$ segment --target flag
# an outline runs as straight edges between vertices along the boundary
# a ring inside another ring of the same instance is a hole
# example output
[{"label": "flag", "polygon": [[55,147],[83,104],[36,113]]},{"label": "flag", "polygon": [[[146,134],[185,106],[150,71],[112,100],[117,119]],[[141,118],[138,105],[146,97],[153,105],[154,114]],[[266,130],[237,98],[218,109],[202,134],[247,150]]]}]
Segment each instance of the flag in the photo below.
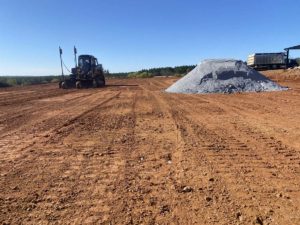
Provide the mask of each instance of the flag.
[{"label": "flag", "polygon": [[77,50],[75,46],[74,47],[74,54],[77,54]]},{"label": "flag", "polygon": [[60,46],[59,49],[60,54],[61,56],[63,52],[62,51],[62,50]]}]

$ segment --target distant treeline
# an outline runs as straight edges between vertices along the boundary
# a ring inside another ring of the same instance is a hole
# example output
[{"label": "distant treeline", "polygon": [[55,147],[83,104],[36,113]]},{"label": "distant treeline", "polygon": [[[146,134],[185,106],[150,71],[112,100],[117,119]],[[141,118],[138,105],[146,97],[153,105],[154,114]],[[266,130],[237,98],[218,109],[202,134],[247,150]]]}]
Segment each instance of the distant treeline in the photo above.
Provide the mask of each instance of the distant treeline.
[{"label": "distant treeline", "polygon": [[[195,64],[190,66],[186,65],[187,66],[167,67],[157,68],[145,69],[136,72],[120,73],[107,73],[106,76],[108,78],[144,78],[158,76],[183,76],[193,69],[195,68]],[[54,83],[58,82],[60,80],[61,76],[56,76],[53,75],[49,76],[0,76],[0,87],[20,86],[37,84]]]},{"label": "distant treeline", "polygon": [[133,78],[131,77],[140,78],[144,78],[158,76],[183,76],[195,68],[195,65],[184,65],[186,66],[168,67],[154,68],[148,69],[144,69],[136,72],[122,73],[110,73],[109,77],[110,76],[117,77],[128,77]]},{"label": "distant treeline", "polygon": [[1,77],[0,78],[0,87],[20,86],[27,85],[39,84],[48,83],[54,83],[59,81],[60,76],[3,76]]}]

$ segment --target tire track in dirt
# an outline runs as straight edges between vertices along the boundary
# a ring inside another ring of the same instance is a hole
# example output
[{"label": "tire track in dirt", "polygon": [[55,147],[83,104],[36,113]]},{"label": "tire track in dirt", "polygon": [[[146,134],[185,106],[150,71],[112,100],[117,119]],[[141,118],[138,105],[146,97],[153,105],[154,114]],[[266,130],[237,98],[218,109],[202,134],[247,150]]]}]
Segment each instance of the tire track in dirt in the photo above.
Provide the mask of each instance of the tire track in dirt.
[{"label": "tire track in dirt", "polygon": [[[261,151],[260,148],[256,149],[254,144],[258,145],[262,139],[248,141],[245,137],[250,137],[246,135],[242,135],[242,139],[238,132],[228,133],[230,126],[225,118],[223,122],[217,119],[210,120],[212,117],[206,117],[199,119],[199,110],[196,110],[196,102],[193,104],[189,103],[188,109],[185,101],[181,99],[182,103],[178,106],[184,106],[183,110],[189,119],[186,123],[194,124],[193,128],[198,137],[207,147],[204,152],[214,165],[218,167],[218,172],[224,176],[224,181],[228,183],[227,187],[235,187],[231,191],[245,204],[252,215],[249,218],[257,216],[266,222],[270,221],[273,217],[279,222],[286,209],[281,206],[284,205],[297,214],[297,207],[291,207],[290,200],[290,194],[285,191],[291,192],[289,188],[294,187],[292,192],[295,192],[295,202],[299,193],[299,185],[297,182],[293,184],[289,179],[283,179],[287,174],[295,180],[298,174],[293,175],[290,170],[282,171],[282,166],[280,166],[282,159],[274,157],[269,148],[268,151]],[[209,129],[208,126],[215,126],[214,130]],[[261,177],[253,176],[255,174],[261,174]],[[237,127],[246,127],[244,124]],[[286,218],[283,222],[290,221]],[[278,180],[273,176],[279,176]],[[274,199],[271,203],[269,199]],[[295,221],[298,221],[296,215]],[[205,124],[201,121],[205,120]],[[284,162],[288,162],[285,158]]]},{"label": "tire track in dirt", "polygon": [[[49,108],[40,109],[42,114],[37,121],[30,121],[23,126],[20,119],[20,128],[16,130],[22,137],[6,151],[14,152],[13,160],[3,159],[0,165],[0,223],[55,224],[66,222],[72,224],[254,224],[299,224],[299,209],[300,190],[299,179],[299,152],[296,139],[293,143],[288,143],[288,136],[279,137],[283,133],[270,123],[287,115],[288,111],[280,104],[285,102],[282,96],[276,101],[276,93],[267,95],[256,101],[252,95],[230,96],[219,95],[211,96],[204,95],[198,96],[168,94],[160,92],[175,79],[147,79],[120,80],[121,86],[113,86],[86,97],[69,102],[65,106],[53,100],[60,96],[41,99],[41,104],[38,99],[33,100],[32,110],[25,113],[30,114],[48,102]],[[287,106],[297,110],[297,95],[293,91],[285,93]],[[33,141],[32,134],[36,134],[37,142],[21,151],[18,143]],[[117,92],[119,95],[99,107],[92,108]],[[291,123],[293,115],[298,114],[296,110],[283,120]],[[276,116],[276,110],[272,111],[272,100],[275,106],[280,108]],[[296,129],[296,124],[287,124],[287,129]],[[6,110],[13,110],[14,105],[7,105]],[[20,109],[27,110],[25,101]],[[56,110],[45,115],[48,109]],[[88,94],[93,91],[78,91]],[[271,119],[265,122],[268,113]],[[260,107],[265,102],[270,105]],[[267,110],[266,114],[260,115]]]},{"label": "tire track in dirt", "polygon": [[[29,213],[29,218],[33,218],[38,215],[38,218],[42,218],[46,221],[56,221],[61,215],[60,211],[68,211],[64,216],[71,218],[77,214],[75,208],[70,214],[69,208],[81,194],[85,192],[84,190],[78,190],[78,187],[84,188],[86,186],[81,186],[82,176],[88,176],[93,167],[89,164],[99,165],[98,159],[104,155],[95,146],[83,150],[76,147],[69,147],[60,143],[54,144],[45,144],[36,144],[30,147],[30,156],[23,160],[19,164],[15,164],[18,170],[12,170],[6,177],[6,184],[14,183],[9,180],[14,180],[20,177],[33,176],[34,189],[38,188],[39,192],[33,192],[29,190],[26,196],[31,196],[33,199],[26,197],[22,199],[18,198],[14,198],[7,202],[11,207],[15,207],[15,211],[20,211],[28,215]],[[86,128],[84,124],[80,125],[82,119],[87,118],[93,118],[98,115],[103,105],[119,97],[119,92],[110,98],[96,106],[69,120],[77,124],[74,129],[69,129],[65,132],[69,134],[77,131],[82,134],[81,128],[87,129],[91,124]],[[51,159],[57,159],[51,170],[52,165],[48,160]],[[36,207],[40,210],[43,208],[43,214],[39,215],[39,211],[35,214]],[[51,174],[43,172],[46,167]],[[14,204],[16,200],[22,208]],[[34,178],[34,174],[41,177],[38,179]],[[90,185],[92,181],[97,182],[97,180],[87,181]],[[47,180],[46,185],[40,181]],[[97,159],[91,161],[92,157],[97,157]],[[107,154],[112,156],[112,151]],[[63,125],[70,125],[69,122]],[[79,173],[84,174],[78,177]],[[51,205],[47,204],[50,200]],[[47,191],[44,193],[40,190]],[[42,146],[43,150],[39,150]],[[21,184],[18,188],[22,188]],[[57,169],[57,164],[60,165]],[[38,164],[33,163],[37,161]],[[75,142],[79,144],[81,142]],[[88,170],[90,172],[84,172]],[[24,178],[27,180],[30,178]],[[22,183],[21,181],[16,183]],[[65,185],[67,183],[70,185]],[[28,212],[26,213],[27,208]]]},{"label": "tire track in dirt", "polygon": [[[275,132],[276,131],[284,130],[285,127],[292,127],[287,125],[282,121],[289,121],[290,123],[294,123],[294,127],[297,122],[296,122],[298,107],[299,100],[298,96],[292,97],[290,95],[290,93],[282,93],[290,96],[288,99],[280,99],[281,93],[264,93],[258,98],[258,94],[243,94],[239,97],[234,95],[229,101],[229,96],[224,97],[220,96],[220,98],[211,99],[216,105],[229,107],[230,106],[233,111],[241,117],[246,118],[252,117],[254,122],[255,121],[272,128]],[[257,112],[260,112],[261,117],[257,117]],[[286,106],[288,103],[288,109]],[[276,112],[274,115],[274,109]],[[283,117],[286,120],[282,120]],[[273,122],[276,120],[276,123]],[[270,115],[272,116],[270,119]]]},{"label": "tire track in dirt", "polygon": [[[30,122],[33,122],[37,124],[37,126],[42,126],[37,122],[48,123],[47,119],[52,119],[51,117],[58,116],[56,117],[60,116],[54,113],[62,111],[66,108],[74,105],[74,101],[78,100],[78,104],[85,104],[85,98],[92,95],[94,92],[89,89],[85,90],[65,90],[61,90],[56,88],[53,90],[56,93],[62,93],[58,96],[53,96],[49,95],[44,98],[40,98],[40,96],[33,96],[36,98],[29,101],[24,101],[20,104],[15,104],[11,106],[6,106],[1,110],[3,119],[0,123],[2,130],[2,134],[8,131],[11,133],[14,128],[17,129],[20,127],[24,128],[24,125]],[[93,90],[100,94],[109,91],[113,91],[117,88],[109,86],[101,89]],[[113,85],[117,85],[122,81],[115,81]],[[38,87],[42,90],[42,85]],[[29,89],[30,92],[34,92]],[[47,93],[45,90],[43,93]]]},{"label": "tire track in dirt", "polygon": [[[184,187],[179,187],[173,178],[174,172],[172,165],[176,163],[176,158],[173,157],[174,149],[176,149],[177,141],[176,136],[174,136],[174,125],[170,117],[166,114],[154,95],[152,95],[143,87],[143,91],[137,95],[136,104],[133,108],[135,116],[135,124],[134,128],[131,132],[128,145],[124,152],[125,154],[126,162],[123,174],[115,185],[117,196],[114,204],[116,206],[111,214],[108,224],[139,224],[144,223],[148,224],[165,223],[172,222],[178,225],[178,199],[175,200],[177,194]],[[156,137],[158,133],[161,137]],[[186,221],[186,217],[182,220]]]},{"label": "tire track in dirt", "polygon": [[[255,144],[264,143],[259,147],[264,148],[270,148],[273,150],[273,154],[271,156],[280,152],[279,150],[286,149],[291,157],[289,160],[291,161],[300,157],[300,152],[293,147],[287,145],[278,140],[283,133],[285,133],[284,126],[283,122],[281,125],[281,130],[276,129],[276,125],[273,123],[268,123],[264,117],[257,117],[258,111],[256,111],[256,114],[247,112],[246,114],[245,109],[250,110],[249,108],[240,108],[238,112],[231,109],[235,105],[239,105],[241,101],[236,101],[232,100],[231,102],[225,101],[219,101],[215,99],[210,99],[209,106],[202,106],[201,109],[205,109],[207,112],[212,111],[210,112],[216,111],[211,115],[203,115],[204,117],[208,117],[209,119],[218,120],[218,123],[223,123],[224,127],[236,130],[235,133],[244,138],[250,137],[258,141]],[[193,101],[202,102],[202,100],[197,97],[193,96],[189,96],[189,99],[194,99],[191,101],[185,101],[193,108]],[[295,127],[292,129],[297,130],[297,123],[293,123],[291,120],[289,127]],[[260,110],[262,115],[264,110],[257,106],[257,110]],[[285,116],[281,114],[278,119],[279,120]],[[222,116],[222,115],[228,113],[229,111],[231,115]],[[214,111],[209,109],[214,108]],[[267,155],[270,153],[268,151]],[[291,117],[295,117],[295,115]],[[272,118],[274,119],[274,115]],[[281,151],[282,153],[285,151]],[[276,136],[277,138],[273,137]]]},{"label": "tire track in dirt", "polygon": [[[178,122],[180,118],[176,117],[176,111],[170,110],[165,101],[161,101],[161,96],[152,93],[153,89],[144,88],[143,94],[138,96],[137,112],[144,111],[141,116],[139,112],[136,116],[136,124],[134,134],[134,146],[130,146],[131,152],[126,154],[129,155],[128,165],[125,169],[121,184],[117,183],[117,192],[121,193],[120,196],[126,196],[120,205],[119,197],[114,205],[119,205],[112,214],[111,219],[111,224],[139,224],[143,222],[151,224],[161,223],[188,224],[200,223],[198,221],[216,223],[221,221],[228,224],[236,222],[235,215],[237,208],[231,201],[226,189],[220,185],[218,179],[210,177],[211,169],[209,164],[203,162],[203,155],[199,161],[192,160],[194,155],[189,152],[193,146],[193,142],[182,133],[182,125]],[[140,138],[138,134],[142,133],[140,126],[150,131],[147,136],[149,140],[141,138],[143,147],[138,145]],[[163,141],[156,138],[152,139],[151,137],[155,131],[152,126],[156,127]],[[230,203],[231,207],[227,208],[221,202]],[[165,137],[167,129],[172,139]],[[151,120],[152,117],[156,118],[155,122]],[[165,142],[169,143],[166,147],[163,143]],[[140,108],[142,103],[138,102],[143,102],[143,109]]]},{"label": "tire track in dirt", "polygon": [[[73,89],[68,90],[64,90],[56,88],[55,88],[51,86],[51,89],[46,88],[45,90],[43,86],[39,86],[37,87],[41,89],[40,90],[36,89],[35,88],[33,92],[29,89],[26,94],[22,93],[19,94],[17,90],[13,95],[10,91],[8,96],[3,96],[0,101],[0,107],[5,106],[7,106],[17,104],[22,104],[25,102],[29,102],[33,100],[59,96],[66,92],[69,93],[76,92],[76,90],[71,90]],[[27,88],[31,88],[34,86],[31,86]]]},{"label": "tire track in dirt", "polygon": [[[55,211],[51,213],[57,219],[67,216],[68,220],[79,224],[86,223],[100,223],[105,220],[112,206],[109,201],[111,195],[111,186],[119,172],[119,168],[124,164],[121,152],[120,154],[122,144],[124,140],[124,132],[128,127],[132,126],[132,119],[130,115],[115,115],[118,105],[123,105],[125,100],[122,93],[119,100],[114,99],[105,109],[101,107],[101,111],[94,111],[78,120],[78,125],[73,129],[67,131],[68,136],[64,138],[64,145],[70,146],[73,152],[69,157],[74,158],[68,168],[60,171],[61,177],[70,177],[73,179],[67,181],[68,185],[63,181],[63,185],[66,190],[71,186],[78,194],[73,198],[68,198],[66,203],[60,204],[63,209],[64,213]],[[71,202],[72,207],[63,208],[65,204]],[[85,205],[80,207],[76,203]],[[98,140],[98,134],[102,139]],[[113,119],[110,122],[109,118]]]},{"label": "tire track in dirt", "polygon": [[[194,194],[190,205],[183,207],[189,210],[194,207],[198,202],[198,207],[201,206],[198,210],[201,216],[199,216],[198,212],[191,218],[194,218],[193,224],[197,224],[200,220],[204,223],[221,224],[236,224],[241,219],[242,209],[238,202],[234,197],[232,197],[222,177],[220,177],[211,163],[210,160],[199,148],[202,144],[198,137],[190,125],[193,124],[184,116],[186,112],[178,108],[179,102],[172,102],[168,95],[161,94],[160,98],[163,105],[168,105],[169,111],[180,133],[180,138],[183,145],[182,155],[184,155],[185,173],[186,178],[192,185],[198,187],[199,192]],[[181,224],[191,221],[188,216],[186,221],[181,221]]]},{"label": "tire track in dirt", "polygon": [[[13,132],[1,137],[0,142],[1,152],[3,155],[1,161],[11,163],[19,157],[23,158],[23,156],[29,153],[25,150],[31,147],[37,143],[45,142],[45,141],[50,139],[58,133],[63,129],[67,127],[79,118],[105,104],[110,101],[121,93],[119,92],[116,93],[108,93],[104,96],[104,100],[99,103],[95,100],[99,99],[94,97],[98,95],[98,93],[89,96],[90,100],[85,97],[82,101],[90,108],[86,109],[83,104],[78,110],[77,104],[70,106],[69,109],[64,108],[63,114],[69,114],[71,118],[68,118],[64,116],[57,117],[58,122],[54,121],[54,125],[52,125],[43,132],[39,130],[34,131],[26,134],[23,130]],[[39,128],[40,128],[39,124],[33,124]],[[12,152],[12,146],[17,146],[19,147],[14,147],[14,150]],[[50,125],[48,120],[45,124]],[[3,164],[3,167],[8,166]],[[30,128],[34,129],[35,127]],[[53,117],[49,118],[52,119]]]},{"label": "tire track in dirt", "polygon": [[[176,224],[180,223],[179,217],[182,216],[182,221],[187,221],[185,213],[178,214],[182,208],[178,205],[180,200],[176,199],[179,192],[184,192],[183,189],[174,178],[175,173],[173,165],[180,165],[179,159],[177,159],[175,150],[177,147],[177,139],[173,132],[177,132],[170,116],[166,114],[164,109],[154,95],[143,88],[143,92],[138,94],[135,108],[136,114],[136,123],[135,128],[132,132],[132,141],[128,147],[128,152],[126,155],[126,165],[124,169],[124,175],[120,178],[121,182],[116,183],[116,192],[125,197],[118,197],[114,205],[119,205],[113,211],[109,222],[113,224],[142,224],[140,223],[153,224],[172,223]],[[157,134],[161,135],[158,138]]]},{"label": "tire track in dirt", "polygon": [[[249,154],[250,150],[247,145],[243,142],[228,134],[228,138],[221,138],[225,134],[221,132],[221,136],[216,133],[209,130],[207,128],[203,129],[204,124],[199,123],[202,126],[198,126],[199,122],[194,119],[198,117],[193,114],[190,121],[187,117],[180,117],[177,121],[185,121],[182,126],[184,130],[188,129],[185,124],[192,124],[190,128],[189,127],[190,132],[187,132],[186,136],[191,137],[194,133],[198,135],[193,139],[204,143],[205,158],[206,157],[210,163],[217,160],[217,164],[212,163],[212,167],[216,171],[217,175],[219,173],[223,174],[225,170],[225,175],[229,173],[231,175],[224,178],[218,178],[217,180],[225,179],[225,182],[222,181],[223,184],[227,183],[229,188],[229,191],[232,191],[230,187],[233,186],[237,187],[243,192],[245,189],[247,193],[247,187],[243,186],[239,187],[235,180],[236,178],[232,179],[232,173],[237,173],[238,178],[239,169],[230,169],[235,161],[238,161],[241,154],[249,158],[249,162],[257,162],[259,163],[260,157],[255,154]],[[252,212],[247,212],[247,210],[241,214],[240,206],[238,207],[236,206],[231,214],[231,220],[228,221],[234,222],[237,216],[239,220],[243,218],[245,224],[250,223],[256,220],[263,220],[267,221],[271,216],[272,212],[264,211],[262,216],[259,211],[255,210]],[[206,101],[199,100],[193,104],[189,104],[190,107],[186,108],[186,98],[182,101],[178,101],[178,97],[174,97],[173,101],[167,100],[169,102],[174,106],[176,105],[176,107],[181,106],[182,114],[190,114],[187,112],[193,112],[197,103],[210,103]],[[218,160],[214,159],[219,156],[216,154],[206,153],[209,152],[213,152],[214,151],[219,152],[225,150],[233,152],[227,156],[220,154]],[[219,124],[216,121],[212,121],[206,120],[205,123]],[[240,199],[239,195],[236,199],[234,195],[233,198],[237,203]],[[218,112],[220,111],[217,106],[216,108],[211,108]],[[217,197],[219,193],[222,193],[222,190],[218,190],[216,194]],[[223,167],[222,166],[223,165],[225,166],[219,170],[215,168]],[[245,166],[244,161],[241,165]],[[200,134],[202,138],[198,138]],[[229,182],[227,181],[232,181],[236,183]],[[230,199],[229,195],[226,197]],[[247,172],[247,167],[245,167],[246,171]],[[156,85],[153,85],[153,89]],[[199,127],[201,128],[199,133]],[[257,186],[259,190],[259,185],[257,185]],[[233,193],[236,191],[235,189]]]},{"label": "tire track in dirt", "polygon": [[[84,98],[93,95],[93,93],[86,94],[81,94],[78,96],[76,95],[66,101],[60,102],[54,102],[54,103],[50,101],[50,105],[48,101],[43,104],[39,99],[35,101],[34,108],[32,102],[26,102],[20,110],[20,104],[11,109],[5,109],[5,114],[3,114],[3,118],[0,122],[3,128],[2,134],[0,138],[7,136],[13,133],[13,129],[15,128],[17,129],[22,126],[22,128],[32,119],[37,124],[40,122],[44,122],[46,121],[48,112],[60,110],[63,106],[65,108],[71,105],[80,98]],[[66,98],[67,96],[71,96],[70,92],[60,96],[60,99]],[[36,115],[37,107],[39,115]],[[6,131],[10,133],[5,135]],[[57,97],[55,97],[48,99],[53,99]],[[41,118],[39,117],[44,116]]]}]

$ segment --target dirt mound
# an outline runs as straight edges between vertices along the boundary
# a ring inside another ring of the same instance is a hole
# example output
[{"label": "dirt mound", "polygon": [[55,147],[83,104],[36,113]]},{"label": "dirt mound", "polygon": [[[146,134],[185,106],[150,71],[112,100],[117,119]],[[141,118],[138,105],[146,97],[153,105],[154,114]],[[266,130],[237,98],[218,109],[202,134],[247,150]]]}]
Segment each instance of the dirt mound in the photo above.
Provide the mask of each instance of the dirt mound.
[{"label": "dirt mound", "polygon": [[299,81],[300,79],[300,69],[289,69],[287,70],[276,70],[262,71],[263,74],[269,78],[277,82],[281,81],[290,81],[288,80],[295,81]]},{"label": "dirt mound", "polygon": [[224,93],[247,92],[276,91],[288,90],[286,89],[288,88],[282,87],[260,73],[254,70],[241,61],[235,60],[228,60],[205,60],[197,66],[197,67],[184,77],[169,87],[166,91],[174,93]]}]

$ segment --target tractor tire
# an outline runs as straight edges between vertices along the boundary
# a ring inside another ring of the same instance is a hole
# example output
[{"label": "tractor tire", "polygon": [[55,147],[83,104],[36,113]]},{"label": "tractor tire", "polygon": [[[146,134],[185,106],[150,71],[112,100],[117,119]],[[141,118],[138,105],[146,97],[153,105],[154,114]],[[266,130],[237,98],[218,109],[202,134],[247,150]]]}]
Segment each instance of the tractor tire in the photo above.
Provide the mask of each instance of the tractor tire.
[{"label": "tractor tire", "polygon": [[95,80],[94,78],[93,85],[96,89],[97,88],[104,87],[105,85],[105,80],[101,80],[100,78],[96,78]]},{"label": "tractor tire", "polygon": [[96,79],[94,79],[92,85],[93,88],[98,88],[99,86],[98,80]]},{"label": "tractor tire", "polygon": [[76,83],[76,87],[77,89],[81,89],[82,87],[82,85],[80,81],[77,81]]},{"label": "tractor tire", "polygon": [[67,89],[67,85],[65,81],[64,81],[62,82],[61,83],[61,88],[63,89]]},{"label": "tractor tire", "polygon": [[105,85],[105,80],[104,79],[102,80],[99,79],[99,87],[104,87]]}]

